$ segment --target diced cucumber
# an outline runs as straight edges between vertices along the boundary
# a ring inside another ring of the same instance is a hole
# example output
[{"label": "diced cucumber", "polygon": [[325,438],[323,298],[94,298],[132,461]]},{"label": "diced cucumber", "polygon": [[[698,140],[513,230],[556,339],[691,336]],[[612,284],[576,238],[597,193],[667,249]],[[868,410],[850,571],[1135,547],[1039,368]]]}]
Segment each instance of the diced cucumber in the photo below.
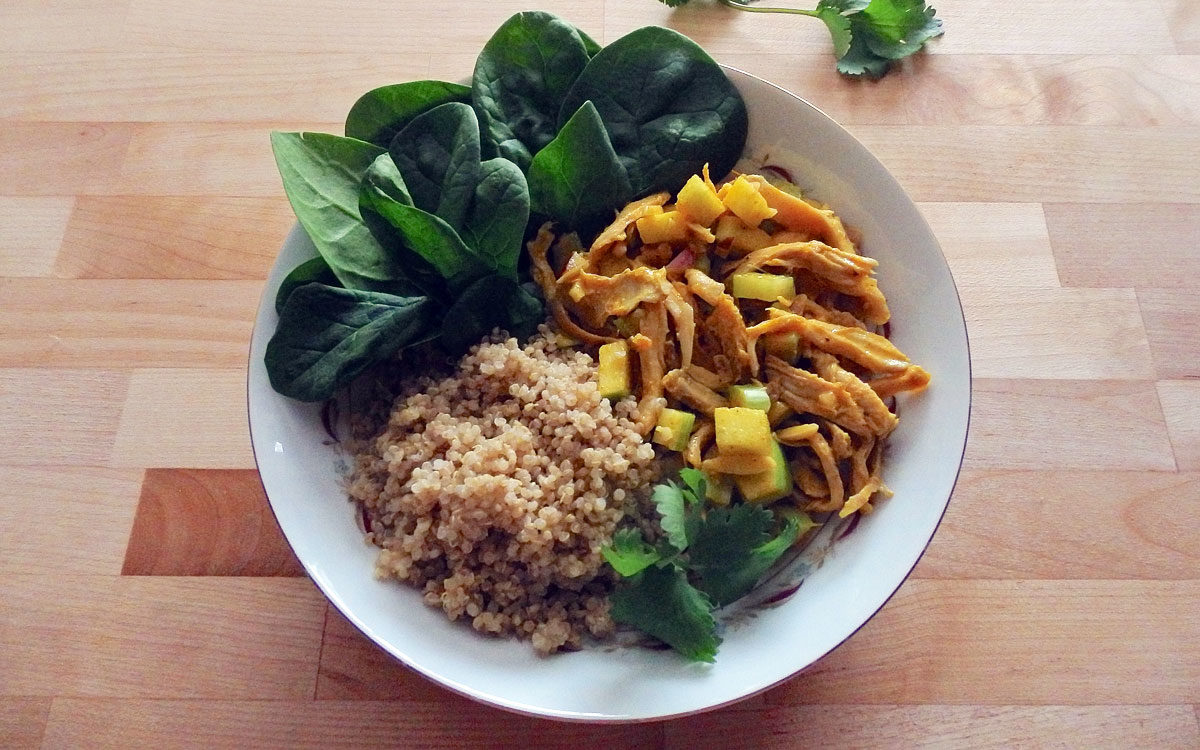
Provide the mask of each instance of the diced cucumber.
[{"label": "diced cucumber", "polygon": [[764,411],[769,411],[771,404],[770,398],[764,386],[758,385],[736,385],[728,387],[729,402],[734,406],[744,407]]},{"label": "diced cucumber", "polygon": [[799,349],[799,333],[792,331],[788,332],[769,333],[763,336],[764,347],[767,353],[777,357],[789,363],[794,363],[798,357]]}]

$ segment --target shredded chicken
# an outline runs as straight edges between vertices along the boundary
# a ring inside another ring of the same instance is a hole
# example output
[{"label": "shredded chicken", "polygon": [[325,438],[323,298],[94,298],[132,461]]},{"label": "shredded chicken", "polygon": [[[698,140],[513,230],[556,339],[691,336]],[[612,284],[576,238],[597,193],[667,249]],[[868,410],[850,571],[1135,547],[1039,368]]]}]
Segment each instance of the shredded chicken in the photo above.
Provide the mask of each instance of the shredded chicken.
[{"label": "shredded chicken", "polygon": [[725,407],[729,405],[727,400],[719,394],[695,380],[682,369],[676,369],[667,373],[663,379],[663,384],[667,392],[680,401],[694,408],[705,415],[711,416],[716,408]]},{"label": "shredded chicken", "polygon": [[733,273],[775,268],[785,269],[791,272],[807,271],[832,290],[856,298],[861,305],[863,319],[872,324],[884,324],[891,316],[885,299],[871,274],[878,262],[852,252],[831,246],[819,241],[778,244],[754,251],[744,257]]},{"label": "shredded chicken", "polygon": [[[723,455],[715,439],[714,411],[730,405],[725,389],[735,384],[762,383],[770,400],[768,422],[788,461],[794,505],[810,512],[871,513],[873,500],[891,495],[881,476],[883,445],[899,421],[889,405],[894,395],[926,389],[931,377],[882,334],[891,313],[873,275],[878,262],[857,252],[858,235],[825,206],[787,191],[757,175],[734,175],[715,186],[705,168],[701,179],[711,194],[707,202],[672,202],[669,193],[655,194],[626,205],[583,253],[577,237],[556,240],[547,224],[529,244],[533,274],[561,331],[589,347],[624,338],[637,356],[638,429],[646,436],[653,431],[665,406],[693,411],[697,417],[681,458],[729,487],[730,480],[775,466],[767,456]],[[747,279],[731,279],[736,274],[747,274],[760,291],[750,293]],[[769,275],[791,277],[786,286],[776,285]]]}]

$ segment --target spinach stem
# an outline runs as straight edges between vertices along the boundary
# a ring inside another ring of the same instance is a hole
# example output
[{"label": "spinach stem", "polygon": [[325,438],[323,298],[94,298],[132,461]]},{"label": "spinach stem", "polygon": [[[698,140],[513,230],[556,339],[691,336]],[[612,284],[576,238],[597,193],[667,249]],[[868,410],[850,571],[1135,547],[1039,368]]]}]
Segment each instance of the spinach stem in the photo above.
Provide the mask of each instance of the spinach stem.
[{"label": "spinach stem", "polygon": [[748,0],[719,0],[720,4],[730,7],[749,12],[766,13],[782,13],[802,15],[812,17],[819,17],[815,11],[795,8],[771,7],[765,7],[750,5]]}]

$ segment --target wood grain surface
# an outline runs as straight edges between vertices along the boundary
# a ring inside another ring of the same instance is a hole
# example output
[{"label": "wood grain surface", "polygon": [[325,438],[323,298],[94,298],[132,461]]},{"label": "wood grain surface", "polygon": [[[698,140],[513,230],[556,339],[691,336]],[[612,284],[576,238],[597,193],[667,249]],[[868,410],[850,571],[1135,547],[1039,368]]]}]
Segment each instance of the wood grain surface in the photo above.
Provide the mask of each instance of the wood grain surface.
[{"label": "wood grain surface", "polygon": [[966,465],[942,527],[908,583],[854,638],[799,676],[759,697],[700,717],[634,726],[591,726],[530,719],[476,704],[430,683],[378,650],[325,601],[286,546],[259,486],[245,426],[245,356],[261,285],[292,219],[266,140],[270,129],[336,130],[349,105],[367,88],[416,77],[463,78],[494,27],[527,3],[467,0],[455,5],[317,0],[7,0],[0,4],[0,558],[0,748],[153,747],[968,747],[1200,747],[1200,4],[1195,0],[1112,0],[1051,4],[1019,0],[935,0],[947,34],[880,82],[847,80],[834,73],[827,31],[810,19],[740,13],[705,0],[674,11],[652,0],[545,0],[537,5],[567,17],[603,43],[650,22],[692,35],[719,60],[786,86],[838,119],[894,173],[934,227],[956,277],[968,321],[976,382]]}]

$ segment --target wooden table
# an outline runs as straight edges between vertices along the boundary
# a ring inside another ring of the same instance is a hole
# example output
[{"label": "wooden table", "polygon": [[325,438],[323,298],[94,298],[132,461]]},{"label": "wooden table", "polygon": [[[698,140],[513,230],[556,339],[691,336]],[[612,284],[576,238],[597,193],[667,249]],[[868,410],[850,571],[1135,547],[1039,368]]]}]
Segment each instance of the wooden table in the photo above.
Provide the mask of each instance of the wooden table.
[{"label": "wooden table", "polygon": [[1200,4],[1195,0],[1107,0],[1050,4],[1028,0],[937,0],[948,31],[930,52],[876,84],[837,77],[824,28],[811,19],[743,14],[701,1],[675,13],[652,0],[544,0],[604,43],[644,23],[666,23],[694,37],[721,61],[769,78],[809,99],[848,127],[893,171],[935,227],[962,291],[974,353],[974,415],[964,471],[944,523],[911,580],[858,635],[800,677],[740,705],[694,718],[622,728],[537,721],[474,704],[407,672],[359,636],[304,576],[275,525],[258,484],[245,426],[245,361],[253,314],[266,272],[292,220],[266,140],[271,128],[336,130],[350,103],[367,88],[404,79],[467,76],[483,40],[522,3],[500,0],[426,4],[304,0],[6,0],[0,7],[0,491],[0,747],[355,745],[360,746],[795,747],[811,745],[1200,746],[1200,104]]}]

